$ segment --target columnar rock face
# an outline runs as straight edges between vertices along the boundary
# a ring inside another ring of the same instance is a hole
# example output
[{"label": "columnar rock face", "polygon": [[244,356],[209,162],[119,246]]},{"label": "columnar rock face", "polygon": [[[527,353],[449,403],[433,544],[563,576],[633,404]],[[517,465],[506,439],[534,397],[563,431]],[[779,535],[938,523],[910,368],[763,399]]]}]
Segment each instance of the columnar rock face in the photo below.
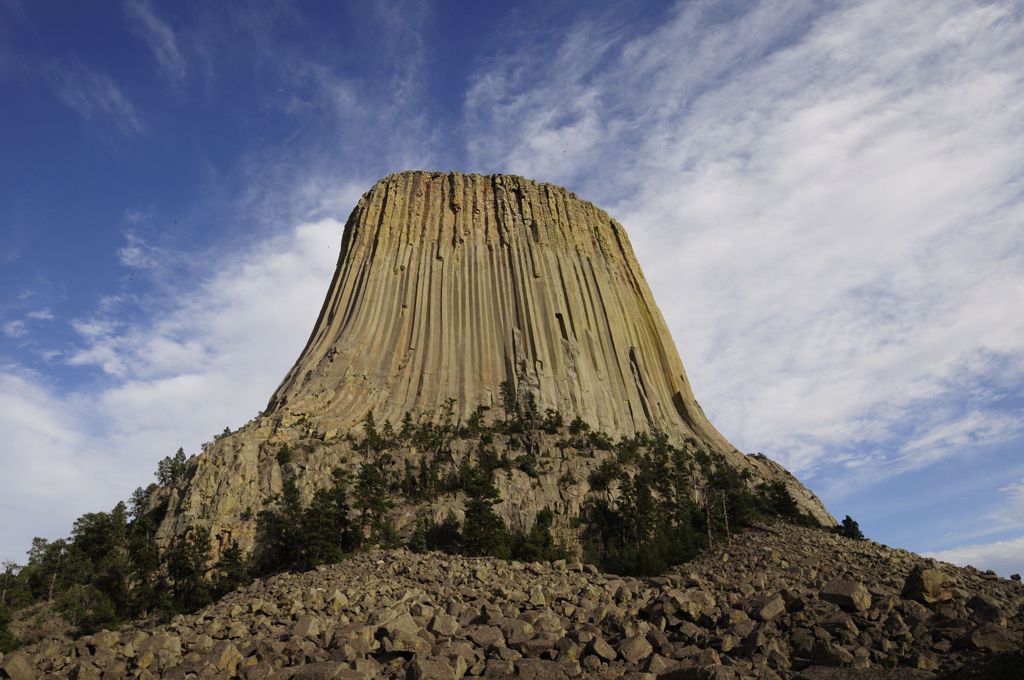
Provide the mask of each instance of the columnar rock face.
[{"label": "columnar rock face", "polygon": [[695,401],[682,364],[622,226],[599,209],[563,188],[514,176],[405,172],[382,179],[362,198],[347,223],[339,263],[317,324],[303,353],[271,399],[267,414],[304,413],[322,430],[348,430],[373,409],[377,419],[400,420],[407,411],[436,410],[446,399],[453,398],[464,416],[479,404],[492,405],[498,400],[497,389],[504,380],[535,393],[540,404],[583,419],[611,435],[660,430],[673,435],[694,435],[727,456],[736,449],[711,425]]},{"label": "columnar rock face", "polygon": [[[818,499],[775,462],[738,452],[710,423],[695,400],[676,349],[621,226],[601,210],[564,189],[518,177],[404,171],[381,180],[362,197],[345,226],[339,262],[322,309],[306,347],[258,419],[219,439],[189,463],[187,473],[153,499],[166,505],[166,515],[156,535],[162,549],[197,525],[211,530],[215,554],[232,540],[248,551],[256,545],[257,517],[282,491],[285,480],[294,481],[304,501],[330,482],[338,466],[356,474],[361,462],[377,463],[345,435],[362,433],[361,423],[371,410],[378,424],[400,422],[408,412],[418,421],[431,421],[450,399],[462,424],[478,406],[497,406],[503,382],[513,386],[518,396],[535,395],[540,410],[559,410],[566,424],[577,417],[612,438],[659,430],[692,455],[713,454],[740,473],[751,487],[763,482],[782,482],[802,510],[823,523],[835,523]],[[598,466],[615,460],[611,450],[578,450],[556,435],[542,435],[546,472],[534,477],[516,469],[495,471],[493,481],[502,498],[496,509],[513,530],[528,530],[542,508],[552,509],[559,538],[571,546],[579,535],[579,518],[586,503],[605,491],[591,488],[588,481]],[[407,530],[424,509],[442,521],[447,512],[462,513],[462,499],[457,490],[423,508],[396,493],[391,519],[399,531]],[[392,487],[405,468],[437,455],[406,439],[393,453]],[[447,475],[477,454],[477,443],[463,438],[444,450]],[[694,497],[698,496],[698,472],[694,472]]]}]

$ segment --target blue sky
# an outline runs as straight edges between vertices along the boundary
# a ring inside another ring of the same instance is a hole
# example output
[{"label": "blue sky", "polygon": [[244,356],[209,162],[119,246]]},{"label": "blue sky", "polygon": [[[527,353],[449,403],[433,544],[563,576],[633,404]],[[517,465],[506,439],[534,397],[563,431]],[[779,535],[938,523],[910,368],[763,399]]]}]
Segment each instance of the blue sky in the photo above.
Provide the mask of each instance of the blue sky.
[{"label": "blue sky", "polygon": [[0,1],[0,481],[0,557],[22,559],[33,535],[62,536],[81,512],[108,508],[152,477],[156,461],[182,445],[191,453],[225,426],[237,427],[256,414],[300,351],[330,281],[344,220],[361,192],[388,172],[413,168],[517,173],[566,186],[610,211],[627,227],[705,410],[734,444],[778,458],[821,495],[834,515],[851,514],[875,540],[1006,573],[1024,571],[1024,23],[1019,2],[855,2],[439,3],[185,2],[43,3]]}]

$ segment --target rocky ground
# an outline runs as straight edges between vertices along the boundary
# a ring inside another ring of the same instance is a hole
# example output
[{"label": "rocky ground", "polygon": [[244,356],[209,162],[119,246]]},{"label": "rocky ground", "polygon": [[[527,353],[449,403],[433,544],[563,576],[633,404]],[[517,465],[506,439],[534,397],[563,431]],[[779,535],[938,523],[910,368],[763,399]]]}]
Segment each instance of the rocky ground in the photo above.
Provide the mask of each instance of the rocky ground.
[{"label": "rocky ground", "polygon": [[143,678],[241,678],[252,679],[524,677],[667,678],[1024,678],[1024,585],[969,568],[960,569],[906,552],[817,530],[775,524],[748,531],[661,578],[625,578],[600,573],[584,564],[530,564],[396,551],[373,551],[303,574],[283,574],[253,583],[199,612],[156,627],[139,625],[71,640],[48,640],[11,653],[0,660],[0,677]]}]

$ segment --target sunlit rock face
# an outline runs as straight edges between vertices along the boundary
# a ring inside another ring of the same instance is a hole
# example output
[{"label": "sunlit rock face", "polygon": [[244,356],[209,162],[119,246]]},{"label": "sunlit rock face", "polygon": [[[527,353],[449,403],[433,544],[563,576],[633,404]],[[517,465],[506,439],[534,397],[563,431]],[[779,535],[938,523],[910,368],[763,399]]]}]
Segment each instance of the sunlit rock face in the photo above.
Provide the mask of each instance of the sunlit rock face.
[{"label": "sunlit rock face", "polygon": [[[380,180],[360,200],[345,225],[339,261],[308,344],[271,398],[265,412],[236,432],[220,437],[190,462],[185,476],[153,499],[168,505],[156,538],[163,549],[194,527],[210,528],[215,554],[232,540],[248,551],[257,543],[257,515],[281,493],[285,478],[294,480],[304,500],[331,483],[333,469],[343,467],[354,474],[367,457],[346,434],[361,435],[363,418],[372,411],[379,426],[389,421],[396,426],[408,412],[419,422],[437,417],[448,403],[454,420],[464,423],[478,406],[486,407],[489,418],[502,417],[500,386],[505,382],[519,398],[534,395],[540,412],[557,409],[567,423],[578,417],[613,440],[641,432],[662,432],[690,454],[712,453],[742,474],[752,488],[762,482],[782,481],[802,510],[824,523],[835,523],[817,498],[779,465],[761,456],[745,456],[712,426],[695,400],[679,356],[622,226],[600,209],[563,188],[515,176],[403,171]],[[527,530],[544,507],[556,513],[554,530],[569,547],[579,539],[579,516],[586,502],[602,493],[589,487],[590,474],[615,452],[569,449],[554,436],[542,438],[546,470],[532,478],[518,470],[496,470],[493,481],[502,496],[495,509],[512,529]],[[395,493],[391,519],[399,532],[407,530],[420,512],[429,512],[438,520],[463,511],[458,491],[420,507]],[[392,452],[393,477],[430,454],[408,442]],[[460,440],[444,452],[451,472],[476,453],[472,441]],[[696,500],[700,480],[695,470],[693,494]]]},{"label": "sunlit rock face", "polygon": [[379,420],[399,421],[406,412],[434,410],[447,399],[453,398],[464,416],[479,404],[494,406],[503,380],[536,393],[541,408],[554,407],[570,418],[577,415],[613,436],[651,430],[699,437],[720,453],[735,450],[708,421],[694,399],[680,359],[622,226],[600,209],[563,188],[514,176],[405,172],[382,179],[360,201],[347,223],[338,266],[319,318],[305,350],[271,399],[267,414],[305,414],[322,430],[351,428],[371,409]]}]

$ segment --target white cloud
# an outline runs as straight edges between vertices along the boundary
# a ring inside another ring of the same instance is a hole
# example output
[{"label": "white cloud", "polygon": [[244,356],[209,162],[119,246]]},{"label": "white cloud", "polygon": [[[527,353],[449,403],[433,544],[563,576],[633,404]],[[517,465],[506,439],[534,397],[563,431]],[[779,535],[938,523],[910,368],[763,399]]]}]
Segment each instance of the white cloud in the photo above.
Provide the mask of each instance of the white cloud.
[{"label": "white cloud", "polygon": [[33,535],[66,535],[70,528],[69,519],[79,513],[108,506],[110,487],[124,486],[119,466],[113,464],[108,451],[85,449],[87,423],[81,421],[74,406],[53,393],[34,375],[22,373],[10,366],[0,366],[0,426],[5,438],[0,457],[4,473],[0,479],[0,511],[8,520],[0,524],[0,558],[22,560]]},{"label": "white cloud", "polygon": [[[211,276],[191,289],[177,290],[174,298],[160,301],[162,312],[134,325],[107,317],[119,311],[119,299],[102,306],[98,317],[72,323],[83,344],[68,360],[73,365],[98,365],[107,375],[105,382],[66,395],[53,392],[39,377],[7,367],[0,371],[0,426],[9,444],[2,448],[0,487],[4,516],[33,517],[32,525],[11,522],[0,525],[0,557],[20,558],[34,534],[65,535],[77,514],[111,506],[135,487],[149,482],[157,461],[181,445],[193,452],[225,426],[237,427],[260,411],[307,339],[336,263],[343,225],[334,219],[298,225],[287,233],[210,263]],[[357,194],[345,196],[354,205]]]},{"label": "white cloud", "polygon": [[133,28],[146,43],[165,72],[172,78],[179,81],[185,79],[187,72],[186,63],[178,47],[177,39],[171,26],[157,15],[147,0],[126,0],[124,7]]},{"label": "white cloud", "polygon": [[1024,572],[1024,536],[1016,538],[988,543],[971,544],[927,554],[932,557],[961,566],[971,565],[981,569],[991,569],[1004,577],[1015,573],[1019,574]]},{"label": "white cloud", "polygon": [[874,1],[826,11],[814,3],[760,2],[728,22],[719,20],[713,3],[684,3],[656,28],[640,34],[612,21],[588,20],[570,29],[557,50],[528,41],[476,73],[465,104],[469,154],[478,168],[509,170],[567,184],[620,219],[629,231],[703,405],[714,423],[741,448],[766,451],[806,477],[841,458],[855,465],[873,455],[872,466],[888,475],[1022,434],[1020,414],[1001,411],[993,398],[1018,391],[1024,365],[1024,223],[1024,19],[1005,4]]},{"label": "white cloud", "polygon": [[129,230],[125,234],[126,244],[118,250],[118,258],[122,265],[135,269],[152,269],[160,263],[157,251],[150,246],[139,236],[134,232]]},{"label": "white cloud", "polygon": [[27,334],[28,331],[25,322],[21,320],[14,320],[8,322],[3,325],[3,331],[5,335],[11,338],[17,338],[22,337]]},{"label": "white cloud", "polygon": [[981,448],[1006,441],[1019,432],[1021,425],[1021,414],[986,413],[978,411],[972,411],[960,417],[952,415],[931,427],[927,427],[923,432],[903,444],[901,452],[908,463],[914,466],[921,466],[948,455],[952,452]]},{"label": "white cloud", "polygon": [[49,308],[43,308],[34,310],[27,313],[26,316],[28,319],[40,321],[49,321],[54,319],[54,316]]}]

